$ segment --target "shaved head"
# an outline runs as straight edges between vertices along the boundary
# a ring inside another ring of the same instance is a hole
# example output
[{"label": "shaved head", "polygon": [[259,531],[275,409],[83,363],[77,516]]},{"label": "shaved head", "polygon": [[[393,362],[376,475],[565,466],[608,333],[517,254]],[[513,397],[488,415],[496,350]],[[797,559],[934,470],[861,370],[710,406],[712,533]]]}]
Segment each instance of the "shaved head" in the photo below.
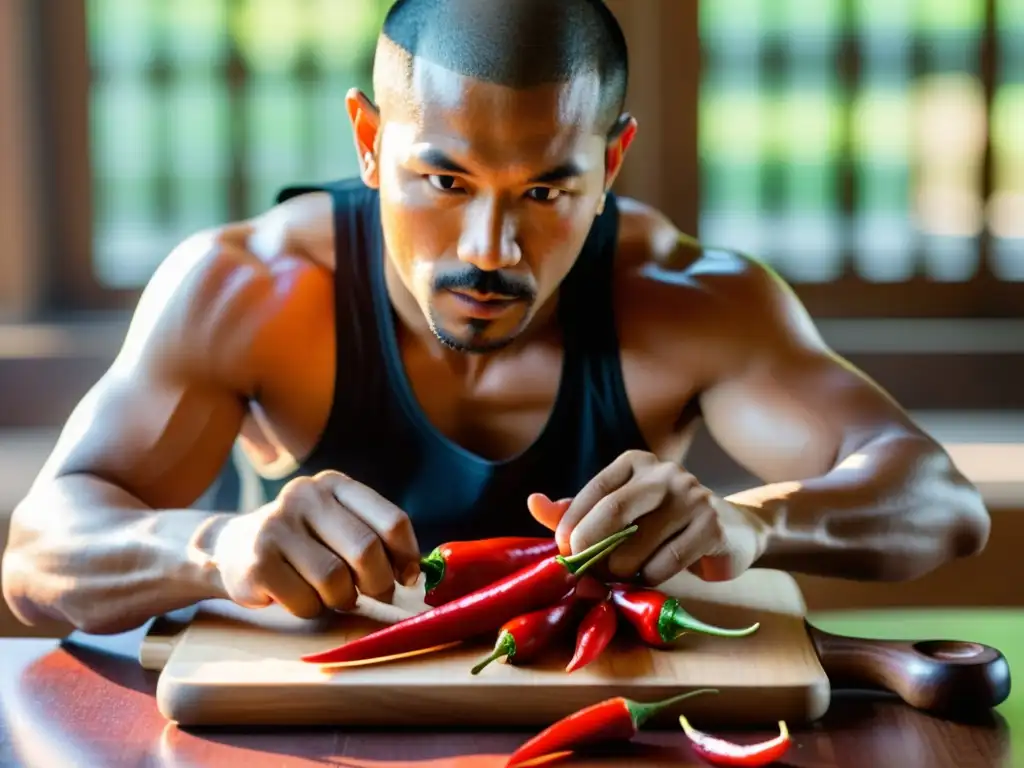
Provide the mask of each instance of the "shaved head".
[{"label": "shaved head", "polygon": [[396,0],[384,21],[374,69],[374,86],[378,103],[410,86],[417,78],[417,65],[424,62],[473,79],[517,89],[563,83],[585,76],[595,79],[602,91],[597,119],[599,131],[611,132],[623,109],[628,77],[628,54],[621,28],[602,0]]}]

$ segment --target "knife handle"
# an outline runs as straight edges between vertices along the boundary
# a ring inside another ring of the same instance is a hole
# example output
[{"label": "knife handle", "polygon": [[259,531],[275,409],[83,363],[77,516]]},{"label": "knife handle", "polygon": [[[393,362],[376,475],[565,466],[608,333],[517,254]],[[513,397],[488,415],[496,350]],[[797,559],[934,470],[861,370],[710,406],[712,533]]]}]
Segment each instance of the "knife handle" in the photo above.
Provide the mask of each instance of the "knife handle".
[{"label": "knife handle", "polygon": [[879,690],[894,694],[910,706],[939,715],[946,715],[990,709],[1003,702],[1010,693],[1010,672],[1007,660],[997,649],[979,643],[949,640],[895,641],[856,638],[829,634],[807,623],[808,631],[833,690]]}]

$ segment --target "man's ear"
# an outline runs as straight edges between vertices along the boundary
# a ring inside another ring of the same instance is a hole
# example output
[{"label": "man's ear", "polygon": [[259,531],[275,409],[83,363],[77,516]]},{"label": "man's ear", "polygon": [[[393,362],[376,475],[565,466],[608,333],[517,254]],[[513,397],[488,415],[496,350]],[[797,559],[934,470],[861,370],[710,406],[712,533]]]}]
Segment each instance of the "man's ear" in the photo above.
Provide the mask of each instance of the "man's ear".
[{"label": "man's ear", "polygon": [[622,166],[624,157],[635,138],[638,128],[638,123],[632,115],[624,113],[619,119],[610,134],[606,156],[606,172],[605,189],[610,190]]},{"label": "man's ear", "polygon": [[368,187],[375,188],[379,187],[379,169],[377,161],[377,152],[380,124],[380,113],[376,105],[358,89],[354,88],[347,93],[345,103],[352,126],[355,146],[360,167],[361,178]]}]

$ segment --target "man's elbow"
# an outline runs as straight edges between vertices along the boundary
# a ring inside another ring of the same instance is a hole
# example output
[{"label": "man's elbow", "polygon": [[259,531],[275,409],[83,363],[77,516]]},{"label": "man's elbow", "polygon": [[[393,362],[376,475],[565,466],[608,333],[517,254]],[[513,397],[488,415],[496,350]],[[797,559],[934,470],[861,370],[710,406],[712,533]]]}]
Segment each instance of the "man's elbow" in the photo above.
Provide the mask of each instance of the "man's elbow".
[{"label": "man's elbow", "polygon": [[18,622],[37,631],[53,637],[68,635],[77,628],[65,620],[50,615],[42,610],[31,598],[30,589],[31,579],[17,554],[8,549],[0,559],[0,591],[9,611]]},{"label": "man's elbow", "polygon": [[991,531],[991,517],[980,492],[972,485],[968,484],[960,488],[962,502],[956,506],[953,516],[950,548],[955,558],[973,557],[981,554],[987,546]]},{"label": "man's elbow", "polygon": [[909,519],[916,520],[911,526],[919,533],[911,535],[917,541],[909,550],[895,551],[884,562],[879,579],[890,581],[912,581],[923,577],[960,559],[981,555],[987,546],[991,531],[991,517],[980,491],[952,466],[952,462],[945,457],[946,468],[939,480],[933,475],[914,504],[916,511]]}]

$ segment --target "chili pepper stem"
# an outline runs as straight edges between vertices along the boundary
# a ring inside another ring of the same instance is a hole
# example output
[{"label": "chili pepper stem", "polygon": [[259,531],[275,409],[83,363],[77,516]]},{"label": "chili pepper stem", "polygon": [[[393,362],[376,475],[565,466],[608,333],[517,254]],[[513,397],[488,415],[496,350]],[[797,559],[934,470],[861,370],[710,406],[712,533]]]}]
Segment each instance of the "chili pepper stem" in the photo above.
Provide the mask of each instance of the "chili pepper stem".
[{"label": "chili pepper stem", "polygon": [[593,564],[601,560],[626,539],[638,530],[638,525],[633,525],[575,554],[566,556],[557,556],[558,561],[572,573],[578,576]]},{"label": "chili pepper stem", "polygon": [[648,720],[661,711],[691,697],[706,693],[718,693],[718,689],[699,689],[658,701],[646,703],[626,700],[626,705],[637,731]]},{"label": "chili pepper stem", "polygon": [[710,635],[724,637],[740,637],[750,635],[759,628],[759,621],[746,628],[732,629],[722,628],[707,624],[697,619],[684,610],[676,598],[669,598],[664,604],[658,619],[658,631],[662,638],[669,642],[679,638],[688,630],[698,631]]},{"label": "chili pepper stem", "polygon": [[516,652],[516,644],[514,636],[510,633],[506,631],[502,631],[497,639],[494,650],[484,659],[471,669],[471,674],[476,675],[491,663],[503,657],[511,658]]},{"label": "chili pepper stem", "polygon": [[438,586],[444,578],[446,562],[440,552],[436,549],[420,560],[420,569],[425,575],[425,590],[429,592]]}]

